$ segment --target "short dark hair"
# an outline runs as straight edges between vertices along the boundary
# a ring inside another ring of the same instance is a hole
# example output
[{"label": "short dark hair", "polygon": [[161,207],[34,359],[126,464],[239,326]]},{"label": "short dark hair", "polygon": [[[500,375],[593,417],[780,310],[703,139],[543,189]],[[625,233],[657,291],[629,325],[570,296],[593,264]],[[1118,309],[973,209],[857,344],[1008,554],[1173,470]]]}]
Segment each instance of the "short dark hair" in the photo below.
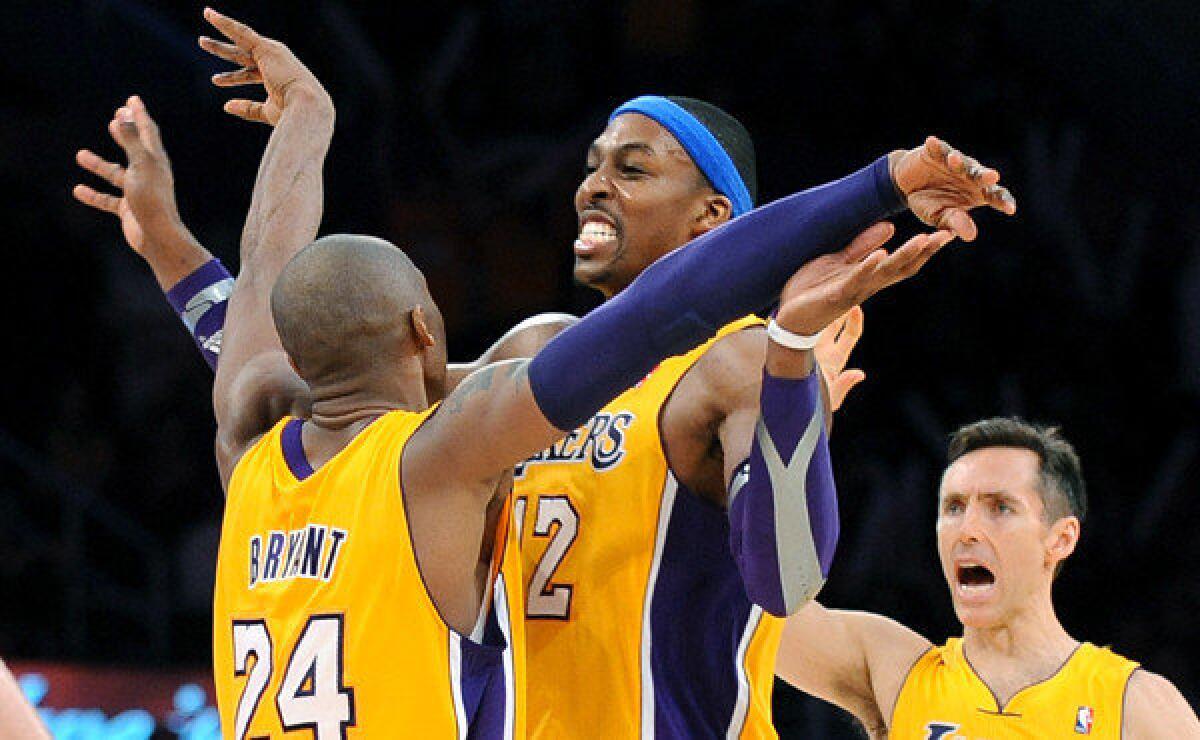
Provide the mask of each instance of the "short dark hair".
[{"label": "short dark hair", "polygon": [[756,157],[753,142],[748,131],[740,121],[717,106],[701,100],[680,96],[668,96],[669,100],[684,109],[700,122],[717,140],[733,162],[751,198],[751,202],[756,204],[758,200],[758,191]]},{"label": "short dark hair", "polygon": [[995,417],[974,422],[960,427],[950,437],[947,454],[949,465],[970,452],[983,448],[1004,447],[1027,449],[1034,452],[1039,458],[1039,490],[1047,516],[1053,521],[1069,515],[1083,522],[1088,508],[1086,489],[1079,457],[1071,444],[1062,436],[1059,427],[1035,425],[1016,417]]}]

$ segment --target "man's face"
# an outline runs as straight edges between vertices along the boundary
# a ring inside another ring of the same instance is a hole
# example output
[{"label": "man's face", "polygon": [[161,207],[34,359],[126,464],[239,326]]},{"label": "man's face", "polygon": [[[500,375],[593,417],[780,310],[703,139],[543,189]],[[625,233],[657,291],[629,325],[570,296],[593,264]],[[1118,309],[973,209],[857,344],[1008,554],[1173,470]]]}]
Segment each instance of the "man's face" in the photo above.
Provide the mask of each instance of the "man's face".
[{"label": "man's face", "polygon": [[[937,529],[939,556],[958,618],[966,627],[985,628],[1004,625],[1044,589],[1049,589],[1056,563],[1072,549],[1079,530],[1067,527],[1068,518],[1048,524],[1038,485],[1039,458],[1035,452],[1023,448],[997,447],[978,449],[959,458],[944,473],[940,490]],[[1070,543],[1064,552],[1065,537]]]},{"label": "man's face", "polygon": [[579,236],[575,243],[574,277],[580,282],[598,290],[607,298],[625,289],[650,263],[728,218],[728,201],[708,187],[687,152],[665,128],[646,116],[630,113],[616,117],[588,149],[587,174],[576,192],[575,203],[579,221]]}]

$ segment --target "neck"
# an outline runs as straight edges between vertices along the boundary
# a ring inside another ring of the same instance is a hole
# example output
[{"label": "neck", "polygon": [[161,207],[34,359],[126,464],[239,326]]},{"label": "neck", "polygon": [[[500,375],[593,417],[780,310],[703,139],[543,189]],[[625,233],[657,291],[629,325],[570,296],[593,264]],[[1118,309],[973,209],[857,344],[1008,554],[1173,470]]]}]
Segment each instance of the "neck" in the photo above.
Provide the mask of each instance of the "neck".
[{"label": "neck", "polygon": [[1032,666],[1044,661],[1050,664],[1061,663],[1078,646],[1078,642],[1068,634],[1057,618],[1050,595],[1050,589],[1048,585],[1044,590],[1026,601],[1016,613],[1011,615],[1000,624],[986,627],[964,627],[963,641],[964,648],[971,658],[982,662],[1015,660]]},{"label": "neck", "polygon": [[392,410],[422,411],[430,406],[423,373],[419,361],[403,361],[389,367],[387,372],[361,373],[345,378],[311,386],[311,423],[317,428],[329,431],[345,430],[370,421]]}]

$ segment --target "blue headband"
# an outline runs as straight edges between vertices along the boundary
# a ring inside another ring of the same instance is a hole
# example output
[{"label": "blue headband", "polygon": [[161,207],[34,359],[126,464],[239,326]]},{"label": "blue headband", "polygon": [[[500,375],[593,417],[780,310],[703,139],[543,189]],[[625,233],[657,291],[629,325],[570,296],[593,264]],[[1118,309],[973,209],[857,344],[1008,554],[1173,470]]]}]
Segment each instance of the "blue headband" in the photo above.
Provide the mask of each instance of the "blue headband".
[{"label": "blue headband", "polygon": [[729,155],[709,130],[688,111],[665,97],[647,95],[632,99],[619,106],[609,117],[610,122],[618,116],[627,113],[638,113],[651,118],[668,130],[680,143],[717,191],[730,199],[735,218],[753,209],[753,203],[745,183]]}]

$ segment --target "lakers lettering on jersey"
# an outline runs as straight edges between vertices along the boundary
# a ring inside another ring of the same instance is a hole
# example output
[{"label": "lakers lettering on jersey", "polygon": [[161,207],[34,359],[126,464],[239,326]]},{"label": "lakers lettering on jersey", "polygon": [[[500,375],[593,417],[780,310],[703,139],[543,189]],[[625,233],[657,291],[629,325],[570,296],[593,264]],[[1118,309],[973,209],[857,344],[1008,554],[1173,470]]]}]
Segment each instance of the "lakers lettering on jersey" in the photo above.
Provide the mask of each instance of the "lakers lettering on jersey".
[{"label": "lakers lettering on jersey", "polygon": [[952,638],[943,646],[931,648],[913,667],[900,692],[893,715],[889,737],[895,740],[1006,740],[1074,737],[1119,740],[1121,733],[1124,696],[1129,677],[1139,664],[1089,643],[1082,643],[1057,673],[1049,679],[1022,689],[1002,707],[973,669],[963,653],[961,638]]},{"label": "lakers lettering on jersey", "polygon": [[429,413],[393,412],[381,416],[316,472],[308,466],[300,440],[300,420],[285,418],[244,455],[232,474],[223,525],[215,591],[213,652],[216,691],[225,738],[314,738],[321,740],[360,737],[419,738],[503,738],[524,736],[522,587],[515,531],[508,526],[510,508],[500,517],[493,554],[493,598],[473,635],[462,636],[446,627],[424,587],[409,538],[398,469],[405,444]]},{"label": "lakers lettering on jersey", "polygon": [[[530,735],[538,738],[773,737],[770,706],[776,652],[783,624],[747,600],[730,548],[727,512],[680,487],[668,468],[658,426],[661,409],[678,382],[716,338],[684,355],[671,358],[564,439],[517,468],[513,522],[520,531],[527,589],[528,691]],[[750,316],[723,328],[716,337],[762,323]]]}]

